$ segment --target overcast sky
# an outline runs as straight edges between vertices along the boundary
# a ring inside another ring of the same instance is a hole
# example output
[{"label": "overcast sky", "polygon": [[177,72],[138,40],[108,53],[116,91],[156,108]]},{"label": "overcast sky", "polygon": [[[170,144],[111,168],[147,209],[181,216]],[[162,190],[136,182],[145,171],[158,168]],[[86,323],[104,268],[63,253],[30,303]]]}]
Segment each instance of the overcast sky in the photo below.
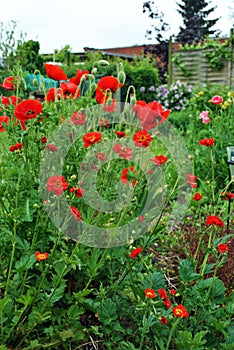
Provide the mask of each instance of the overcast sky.
[{"label": "overcast sky", "polygon": [[[0,7],[0,22],[6,24],[13,20],[17,22],[17,28],[22,32],[27,34],[26,40],[37,40],[40,44],[40,53],[52,53],[55,48],[59,50],[66,45],[70,45],[72,52],[82,52],[84,47],[103,48],[120,47],[147,44],[151,42],[145,38],[145,31],[151,28],[152,20],[142,13],[142,7],[144,0],[44,0],[34,1],[32,0],[2,0]],[[222,32],[222,36],[229,36],[231,25],[230,15],[234,10],[230,10],[234,5],[234,0],[211,0],[208,8],[212,7],[217,5],[217,9],[212,13],[210,19],[221,17],[213,29],[220,29]],[[174,34],[178,34],[179,26],[182,25],[182,17],[177,11],[178,7],[175,0],[155,0],[154,2],[160,11],[164,13],[164,18],[166,22],[170,24],[171,30],[167,32],[168,36]]]}]

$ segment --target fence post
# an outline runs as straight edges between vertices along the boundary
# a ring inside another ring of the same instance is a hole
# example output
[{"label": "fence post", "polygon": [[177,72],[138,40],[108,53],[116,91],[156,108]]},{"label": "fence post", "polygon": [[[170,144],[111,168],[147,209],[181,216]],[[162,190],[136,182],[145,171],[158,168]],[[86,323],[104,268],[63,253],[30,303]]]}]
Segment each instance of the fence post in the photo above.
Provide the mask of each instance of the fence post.
[{"label": "fence post", "polygon": [[168,44],[168,83],[169,87],[171,85],[173,81],[173,77],[172,62],[172,37],[170,36]]}]

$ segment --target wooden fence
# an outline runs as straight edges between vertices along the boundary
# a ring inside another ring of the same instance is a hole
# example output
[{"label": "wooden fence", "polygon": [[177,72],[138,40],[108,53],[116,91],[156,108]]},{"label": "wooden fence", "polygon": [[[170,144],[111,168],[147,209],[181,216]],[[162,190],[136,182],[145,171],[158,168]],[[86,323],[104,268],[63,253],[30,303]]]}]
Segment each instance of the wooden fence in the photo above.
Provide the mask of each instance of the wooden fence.
[{"label": "wooden fence", "polygon": [[205,53],[213,49],[206,49],[184,50],[173,51],[171,46],[169,49],[169,83],[173,83],[179,80],[182,82],[186,82],[192,85],[198,84],[218,84],[227,85],[234,88],[234,64],[233,60],[229,61],[223,59],[223,68],[219,70],[211,68],[208,58],[205,55]]}]

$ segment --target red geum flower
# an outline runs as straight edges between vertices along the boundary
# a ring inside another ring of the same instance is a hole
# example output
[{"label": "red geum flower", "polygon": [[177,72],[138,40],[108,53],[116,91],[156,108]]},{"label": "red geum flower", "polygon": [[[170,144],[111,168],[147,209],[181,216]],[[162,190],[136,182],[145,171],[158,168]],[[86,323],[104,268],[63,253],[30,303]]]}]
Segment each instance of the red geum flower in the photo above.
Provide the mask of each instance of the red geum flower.
[{"label": "red geum flower", "polygon": [[199,201],[203,198],[201,194],[197,192],[197,194],[196,192],[192,198],[193,200],[198,201]]},{"label": "red geum flower", "polygon": [[221,195],[222,195],[224,200],[233,200],[234,198],[234,193],[230,192],[222,192]]},{"label": "red geum flower", "polygon": [[45,147],[52,152],[58,152],[58,147],[52,144],[49,144]]},{"label": "red geum flower", "polygon": [[133,135],[133,139],[135,146],[139,147],[143,147],[144,148],[148,147],[151,141],[152,141],[152,137],[151,134],[149,134],[147,130],[140,130]]},{"label": "red geum flower", "polygon": [[95,154],[96,159],[103,161],[104,161],[106,157],[105,153],[100,152]]},{"label": "red geum flower", "polygon": [[38,261],[40,261],[47,260],[48,258],[48,253],[46,252],[42,253],[39,251],[37,251],[34,255]]},{"label": "red geum flower", "polygon": [[132,148],[124,147],[124,146],[119,144],[115,144],[114,148],[113,146],[113,151],[119,154],[119,157],[124,159],[131,160],[133,155],[132,150]]},{"label": "red geum flower", "polygon": [[16,144],[9,147],[9,151],[12,152],[19,150],[21,150],[23,146],[23,144],[21,143],[16,143]]},{"label": "red geum flower", "polygon": [[45,136],[43,136],[40,140],[41,143],[46,143],[47,141],[47,137]]},{"label": "red geum flower", "polygon": [[162,324],[166,325],[168,322],[168,320],[163,316],[162,315],[159,319],[159,322]]},{"label": "red geum flower", "polygon": [[188,183],[189,184],[191,188],[196,188],[197,186],[196,182],[197,176],[192,174],[189,174],[187,171],[186,173],[186,183]]},{"label": "red geum flower", "polygon": [[40,101],[31,99],[26,99],[22,101],[15,107],[14,112],[15,117],[20,121],[23,129],[26,130],[25,122],[30,119],[32,119],[42,112],[42,104]]},{"label": "red geum flower", "polygon": [[165,290],[161,288],[159,288],[158,291],[159,296],[164,299],[167,299],[168,298],[167,294]]},{"label": "red geum flower", "polygon": [[229,250],[227,244],[220,244],[220,246],[219,244],[217,248],[220,253],[227,253]]},{"label": "red geum flower", "polygon": [[3,123],[7,125],[8,125],[9,121],[10,121],[10,117],[6,116],[0,116],[0,132],[4,132],[5,130],[4,126],[1,124]]},{"label": "red geum flower", "polygon": [[223,97],[219,96],[220,95],[216,95],[212,97],[211,102],[214,104],[219,104],[219,105],[223,103]]},{"label": "red geum flower", "polygon": [[129,168],[125,168],[122,172],[122,174],[120,178],[121,182],[122,182],[128,185],[130,184],[129,182],[130,178],[132,180],[131,182],[133,187],[135,187],[137,183],[137,180],[135,179],[134,178],[135,169],[134,166],[130,166]]},{"label": "red geum flower", "polygon": [[54,194],[58,196],[63,194],[64,191],[67,190],[68,186],[68,184],[63,176],[59,175],[54,175],[49,178],[47,182],[47,189],[49,192],[53,192]]},{"label": "red geum flower", "polygon": [[180,318],[187,318],[189,316],[188,312],[184,306],[180,304],[176,306],[177,307],[172,308],[174,316],[176,316]]},{"label": "red geum flower", "polygon": [[50,88],[47,92],[47,93],[44,99],[45,99],[46,102],[55,102],[56,99],[60,100],[64,97],[63,90],[60,88]]},{"label": "red geum flower", "polygon": [[208,216],[206,220],[206,225],[213,225],[219,227],[223,227],[224,225],[224,223],[221,218],[220,218],[216,216]]},{"label": "red geum flower", "polygon": [[17,78],[15,78],[11,76],[10,76],[6,78],[5,78],[2,85],[1,83],[0,86],[7,90],[14,90],[15,88],[14,84],[16,79]]},{"label": "red geum flower", "polygon": [[78,98],[80,95],[80,90],[77,85],[71,82],[65,83],[66,82],[62,82],[60,85],[61,90],[62,88],[63,94],[64,96],[70,98]]},{"label": "red geum flower", "polygon": [[199,141],[200,146],[201,145],[206,146],[210,146],[210,147],[214,146],[215,141],[214,138],[206,138]]},{"label": "red geum flower", "polygon": [[145,292],[144,290],[145,295],[149,298],[155,298],[156,294],[155,295],[155,290],[153,289],[145,289]]},{"label": "red geum flower", "polygon": [[142,252],[143,248],[140,246],[132,250],[131,254],[128,256],[131,258],[135,258],[136,257]]},{"label": "red geum flower", "polygon": [[71,206],[70,209],[70,211],[72,215],[75,219],[77,222],[81,222],[82,221],[82,217],[80,211],[76,208],[73,206]]},{"label": "red geum flower", "polygon": [[123,138],[121,137],[125,138],[126,137],[126,133],[122,131],[114,131],[114,132],[119,138]]},{"label": "red geum flower", "polygon": [[71,117],[72,118],[70,118],[73,124],[76,125],[84,125],[86,122],[86,117],[84,113],[80,112],[74,112]]},{"label": "red geum flower", "polygon": [[62,80],[67,80],[68,78],[63,69],[57,65],[53,64],[45,63],[44,64],[46,71],[46,73],[48,76],[50,78],[57,81]]},{"label": "red geum flower", "polygon": [[176,295],[177,291],[175,289],[171,289],[173,290],[170,290],[169,294],[172,295]]},{"label": "red geum flower", "polygon": [[172,304],[171,303],[167,297],[163,302],[166,307],[169,308],[170,308]]},{"label": "red geum flower", "polygon": [[78,86],[80,83],[81,77],[84,76],[85,76],[86,79],[89,73],[89,71],[87,70],[82,71],[81,69],[78,69],[76,73],[76,76],[71,78],[70,77],[70,82],[76,84]]},{"label": "red geum flower", "polygon": [[91,132],[86,134],[85,134],[83,138],[84,143],[84,147],[87,148],[95,143],[99,142],[101,140],[102,136],[100,132]]},{"label": "red geum flower", "polygon": [[70,188],[70,192],[73,193],[75,193],[76,197],[79,198],[84,196],[84,189],[80,188],[77,188],[73,186],[73,187]]},{"label": "red geum flower", "polygon": [[168,158],[163,155],[160,155],[156,156],[152,159],[149,160],[157,166],[161,166],[159,165],[166,163],[168,159]]}]

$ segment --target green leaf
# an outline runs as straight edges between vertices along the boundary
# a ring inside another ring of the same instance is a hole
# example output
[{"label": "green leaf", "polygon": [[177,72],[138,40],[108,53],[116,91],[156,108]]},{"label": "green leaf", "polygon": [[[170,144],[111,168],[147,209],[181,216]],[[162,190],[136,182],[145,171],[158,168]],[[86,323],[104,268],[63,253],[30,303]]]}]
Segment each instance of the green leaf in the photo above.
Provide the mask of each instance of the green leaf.
[{"label": "green leaf", "polygon": [[16,262],[15,267],[18,272],[23,272],[23,271],[31,268],[35,262],[36,260],[34,255],[30,255],[32,256],[22,256],[21,259]]},{"label": "green leaf", "polygon": [[49,300],[48,303],[49,306],[53,306],[52,305],[63,297],[65,288],[66,287],[66,283],[63,281],[62,281],[59,287],[51,291],[51,294],[46,294],[46,299]]},{"label": "green leaf", "polygon": [[18,302],[22,304],[26,307],[30,305],[31,305],[35,298],[35,297],[38,293],[35,287],[33,287],[28,290],[26,295],[23,295],[17,299]]},{"label": "green leaf", "polygon": [[179,260],[179,275],[183,281],[187,282],[191,282],[196,280],[199,278],[199,274],[195,272],[195,266],[194,262],[188,259],[184,259],[186,260]]}]

